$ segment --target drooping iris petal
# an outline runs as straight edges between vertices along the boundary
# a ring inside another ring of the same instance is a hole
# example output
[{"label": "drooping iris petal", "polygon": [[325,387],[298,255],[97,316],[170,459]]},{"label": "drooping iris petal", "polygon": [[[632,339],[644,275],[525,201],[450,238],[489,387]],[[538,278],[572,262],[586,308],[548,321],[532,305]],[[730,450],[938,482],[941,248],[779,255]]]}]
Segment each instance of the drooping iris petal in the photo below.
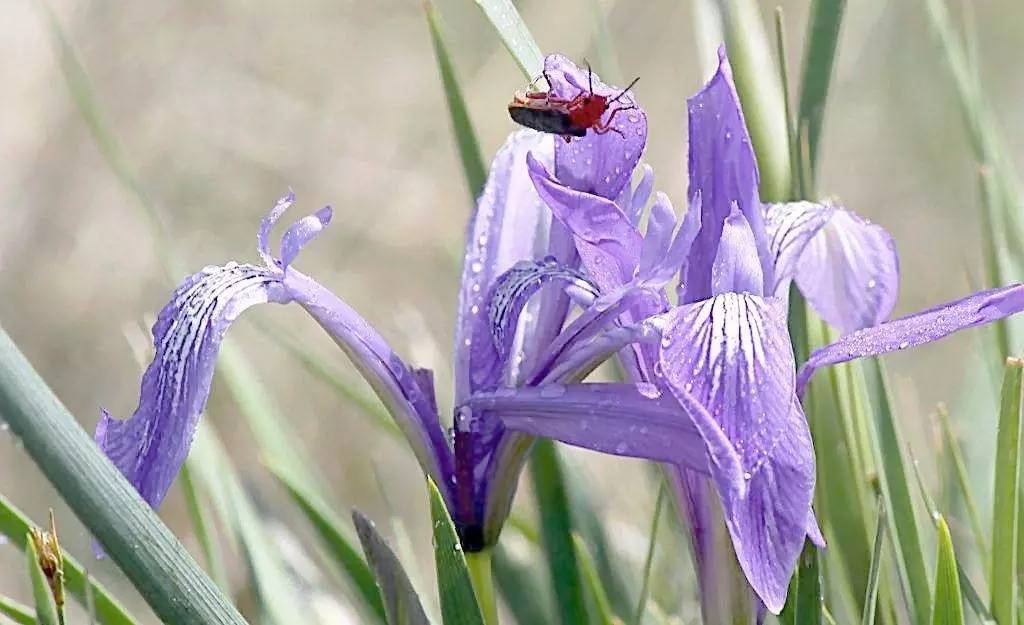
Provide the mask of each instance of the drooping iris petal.
[{"label": "drooping iris petal", "polygon": [[788,290],[790,282],[795,276],[800,266],[801,258],[808,243],[832,217],[836,209],[832,204],[802,201],[765,205],[765,220],[770,252],[774,260],[775,272],[775,284],[768,290],[779,296],[784,296]]},{"label": "drooping iris petal", "polygon": [[555,150],[555,173],[564,184],[575,190],[595,194],[613,201],[627,183],[643,152],[647,135],[647,121],[645,112],[638,106],[631,92],[622,93],[622,89],[604,84],[598,76],[578,67],[563,55],[552,54],[545,58],[545,69],[552,95],[567,101],[589,93],[592,85],[593,93],[612,99],[621,95],[618,101],[609,103],[609,107],[600,120],[612,130],[602,133],[592,129],[584,137],[574,138],[570,142],[558,141]]},{"label": "drooping iris petal", "polygon": [[641,234],[614,202],[593,194],[574,190],[553,179],[544,165],[530,155],[528,159],[529,172],[538,192],[554,214],[574,235],[577,249],[585,267],[602,291],[609,292],[630,280],[636,268],[643,242]]},{"label": "drooping iris petal", "polygon": [[321,209],[312,215],[307,216],[297,221],[286,231],[281,240],[280,263],[283,268],[287,268],[296,257],[304,246],[314,238],[330,223],[332,216],[332,209],[328,206]]},{"label": "drooping iris petal", "polygon": [[715,295],[729,292],[759,295],[764,294],[764,277],[757,256],[756,243],[748,222],[735,205],[733,211],[724,224],[721,238],[712,269],[712,291]]},{"label": "drooping iris petal", "polygon": [[707,466],[703,440],[692,423],[672,396],[662,395],[653,384],[588,383],[564,385],[557,384],[538,387],[507,388],[476,394],[469,399],[473,409],[485,409],[500,417],[508,428],[606,453],[669,462],[707,473]]},{"label": "drooping iris petal", "polygon": [[[533,152],[538,161],[553,164],[554,137],[529,130],[524,130],[511,134],[493,160],[488,180],[478,202],[475,215],[468,231],[455,334],[455,364],[454,369],[456,401],[461,401],[471,393],[470,356],[473,337],[478,327],[489,328],[485,300],[493,282],[518,261],[539,257],[549,252],[540,248],[538,233],[543,233],[550,218],[529,177],[525,162],[527,153]],[[572,260],[559,257],[564,263]]]},{"label": "drooping iris petal", "polygon": [[520,314],[530,298],[545,284],[557,282],[586,291],[596,297],[598,292],[579,271],[560,265],[553,257],[540,261],[520,261],[496,279],[491,288],[485,303],[489,323],[476,326],[470,350],[470,373],[474,389],[494,389],[502,382],[512,349]]},{"label": "drooping iris petal", "polygon": [[758,193],[758,174],[756,162],[732,77],[731,69],[723,47],[719,51],[720,64],[717,71],[701,91],[687,100],[689,123],[689,197],[692,205],[699,192],[702,206],[701,229],[694,242],[684,280],[686,303],[704,300],[712,295],[711,272],[725,222],[735,204],[744,215],[753,233],[766,284],[772,284],[773,272]]},{"label": "drooping iris petal", "polygon": [[201,414],[208,398],[217,354],[224,334],[232,322],[248,307],[272,300],[278,279],[272,271],[264,267],[231,263],[222,267],[209,267],[185,280],[162,310],[153,328],[155,358],[143,374],[139,404],[132,417],[123,421],[113,418],[105,410],[96,428],[95,439],[100,447],[150,505],[155,508],[160,505],[187,455]]},{"label": "drooping iris petal", "polygon": [[835,342],[813,352],[798,374],[797,391],[802,396],[813,373],[821,367],[840,363],[867,356],[874,356],[905,349],[938,340],[958,331],[1000,320],[1024,310],[1024,285],[1019,283],[973,294],[965,298],[845,335]]},{"label": "drooping iris petal", "polygon": [[878,324],[889,317],[897,299],[899,278],[898,257],[893,240],[883,228],[862,219],[853,213],[837,207],[828,221],[806,245],[797,265],[795,280],[801,292],[821,316],[830,324],[844,332],[848,332]]},{"label": "drooping iris petal", "polygon": [[790,580],[806,536],[813,535],[817,541],[822,539],[810,509],[815,483],[815,469],[814,450],[804,414],[794,395],[792,406],[786,417],[785,426],[757,472],[753,473],[747,483],[746,495],[742,497],[723,498],[726,519],[738,560],[751,586],[771,612],[778,614],[784,605]]}]

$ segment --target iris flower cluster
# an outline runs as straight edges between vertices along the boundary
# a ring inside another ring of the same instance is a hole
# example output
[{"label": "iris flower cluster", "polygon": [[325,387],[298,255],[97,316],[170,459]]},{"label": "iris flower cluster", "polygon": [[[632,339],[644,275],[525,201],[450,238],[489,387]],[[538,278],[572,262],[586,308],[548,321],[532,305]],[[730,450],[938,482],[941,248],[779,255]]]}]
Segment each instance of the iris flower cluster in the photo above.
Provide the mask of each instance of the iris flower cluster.
[{"label": "iris flower cluster", "polygon": [[[183,280],[153,327],[156,355],[142,378],[139,408],[124,422],[104,414],[95,432],[98,444],[153,508],[161,503],[185,459],[208,396],[219,345],[228,327],[245,309],[260,303],[297,304],[309,313],[355,364],[400,427],[424,472],[439,484],[467,552],[495,545],[508,514],[521,470],[535,437],[546,437],[611,454],[655,460],[667,466],[689,525],[701,583],[708,583],[715,554],[705,545],[711,508],[719,506],[744,578],[765,608],[778,614],[805,538],[825,546],[812,509],[816,457],[800,399],[814,371],[826,365],[913,347],[1024,309],[1024,286],[1015,283],[887,322],[897,297],[899,271],[894,242],[885,230],[830,202],[761,203],[757,165],[724,49],[716,73],[688,102],[689,140],[687,211],[680,220],[667,195],[655,191],[653,170],[639,163],[647,140],[647,118],[640,105],[611,119],[613,131],[568,141],[525,129],[512,134],[495,156],[468,232],[455,329],[453,429],[445,431],[436,400],[432,372],[406,363],[374,328],[336,295],[293,266],[297,253],[332,220],[329,206],[294,223],[283,234],[276,256],[270,249],[270,230],[295,200],[291,194],[278,201],[259,229],[258,248],[263,263],[211,266]],[[819,350],[797,371],[787,324],[787,295],[793,282],[821,317],[845,334]],[[552,94],[567,100],[590,88],[609,97],[621,92],[556,54],[544,62]],[[585,382],[595,367],[614,357],[626,377],[617,383]]]}]

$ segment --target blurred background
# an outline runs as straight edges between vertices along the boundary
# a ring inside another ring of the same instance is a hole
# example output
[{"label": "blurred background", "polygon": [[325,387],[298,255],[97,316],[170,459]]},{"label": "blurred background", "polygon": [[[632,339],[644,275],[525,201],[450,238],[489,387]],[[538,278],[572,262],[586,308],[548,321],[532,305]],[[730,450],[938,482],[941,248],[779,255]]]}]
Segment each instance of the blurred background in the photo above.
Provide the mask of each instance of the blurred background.
[{"label": "blurred background", "polygon": [[[256,259],[255,233],[262,215],[290,185],[302,215],[330,202],[336,221],[303,255],[298,264],[357,309],[415,364],[436,369],[442,397],[450,393],[450,344],[464,228],[472,206],[464,185],[422,5],[412,0],[275,3],[222,2],[120,3],[101,0],[63,0],[51,3],[57,22],[87,70],[96,102],[190,272],[207,264]],[[171,293],[137,199],[108,166],[61,73],[54,35],[36,1],[3,2],[0,49],[0,322],[90,433],[102,407],[124,418],[137,403],[139,371],[132,345]],[[848,7],[823,136],[820,189],[890,230],[899,246],[903,276],[897,315],[955,298],[982,284],[977,179],[947,69],[918,1],[859,0]],[[266,306],[247,314],[232,332],[282,414],[330,483],[340,516],[355,506],[377,519],[400,518],[421,556],[429,554],[428,511],[421,473],[410,453],[302,368],[257,326],[282,327],[352,380],[358,379],[338,349],[299,310]],[[684,101],[710,73],[698,49],[693,6],[686,1],[526,0],[516,2],[542,49],[592,61],[609,82],[642,76],[636,92],[651,121],[646,159],[656,170],[658,187],[683,206],[687,144]],[[947,401],[973,447],[972,471],[991,476],[983,451],[994,434],[994,413],[957,410],[973,370],[994,365],[970,357],[983,334],[971,331],[938,344],[887,357],[901,422],[913,445],[931,446],[935,436],[928,416],[938,401]],[[513,128],[504,107],[524,80],[479,10],[468,0],[437,0],[450,50],[487,159]],[[992,0],[973,7],[983,83],[1017,163],[1024,152],[1024,4]],[[11,437],[0,436],[0,491],[40,522],[53,506],[66,549],[84,561],[144,620],[156,620],[111,564],[93,561],[81,526]],[[575,451],[568,454],[596,491],[623,550],[642,560],[654,491],[640,463]],[[207,417],[217,424],[250,494],[267,518],[294,521],[281,490],[262,468],[250,434],[223,384],[215,384]],[[798,77],[807,1],[784,1],[790,74]],[[0,547],[0,592],[28,599],[20,552]],[[179,489],[173,489],[160,514],[194,554],[198,552]],[[614,53],[596,49],[595,2],[604,16]],[[240,594],[247,584],[237,565],[230,572]],[[424,587],[431,587],[429,560],[422,560]],[[775,1],[762,4],[767,26]],[[688,567],[688,555],[679,547],[679,567]]]}]

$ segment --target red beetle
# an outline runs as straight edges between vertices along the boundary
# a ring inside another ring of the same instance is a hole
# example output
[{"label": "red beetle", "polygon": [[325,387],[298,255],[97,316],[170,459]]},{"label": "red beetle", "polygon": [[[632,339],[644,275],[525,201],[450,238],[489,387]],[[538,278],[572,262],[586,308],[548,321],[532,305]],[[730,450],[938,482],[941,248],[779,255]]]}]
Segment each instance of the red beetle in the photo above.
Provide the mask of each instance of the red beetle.
[{"label": "red beetle", "polygon": [[[611,131],[623,136],[620,130],[611,126],[613,119],[619,112],[638,108],[633,103],[615,108],[606,122],[602,122],[601,117],[638,82],[638,78],[613,98],[594,93],[592,71],[588,65],[589,89],[570,99],[558,98],[547,92],[517,92],[508,107],[511,118],[518,124],[543,132],[560,135],[568,142],[573,137],[584,137],[589,129],[593,129],[597,134],[604,134]],[[550,86],[552,83],[545,71],[544,76]]]}]

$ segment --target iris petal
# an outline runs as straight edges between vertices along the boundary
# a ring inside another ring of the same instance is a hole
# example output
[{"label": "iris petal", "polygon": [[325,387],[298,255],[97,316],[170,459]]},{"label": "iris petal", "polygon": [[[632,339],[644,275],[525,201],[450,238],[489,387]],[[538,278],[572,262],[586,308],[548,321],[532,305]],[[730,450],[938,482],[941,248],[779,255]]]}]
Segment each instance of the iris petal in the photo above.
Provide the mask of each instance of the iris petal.
[{"label": "iris petal", "polygon": [[756,243],[748,222],[735,204],[733,210],[724,223],[721,238],[712,269],[712,280],[711,284],[713,295],[730,292],[760,295],[764,294],[764,278],[761,265],[758,261]]}]

